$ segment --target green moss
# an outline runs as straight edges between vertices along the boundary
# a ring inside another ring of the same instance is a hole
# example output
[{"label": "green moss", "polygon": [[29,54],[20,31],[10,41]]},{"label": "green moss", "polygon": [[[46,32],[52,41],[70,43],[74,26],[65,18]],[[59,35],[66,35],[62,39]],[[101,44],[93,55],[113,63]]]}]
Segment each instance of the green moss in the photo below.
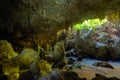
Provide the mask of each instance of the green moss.
[{"label": "green moss", "polygon": [[99,19],[89,19],[91,20],[86,20],[82,23],[75,24],[73,27],[74,27],[74,29],[80,30],[92,28],[95,29],[99,26],[98,25],[102,24],[106,22],[106,19],[101,20]]},{"label": "green moss", "polygon": [[48,75],[52,70],[51,66],[48,62],[44,60],[41,60],[37,62],[37,64],[40,69],[40,73],[41,77],[43,75]]}]

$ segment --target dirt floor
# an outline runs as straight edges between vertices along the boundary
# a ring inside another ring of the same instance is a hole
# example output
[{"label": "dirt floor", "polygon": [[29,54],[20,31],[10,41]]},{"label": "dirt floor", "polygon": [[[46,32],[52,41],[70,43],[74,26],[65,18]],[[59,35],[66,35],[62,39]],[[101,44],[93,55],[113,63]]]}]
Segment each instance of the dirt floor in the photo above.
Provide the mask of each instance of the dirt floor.
[{"label": "dirt floor", "polygon": [[83,78],[84,76],[87,80],[91,80],[94,76],[95,78],[95,73],[98,73],[103,75],[107,77],[115,77],[120,78],[120,66],[114,66],[113,65],[114,69],[112,69],[101,67],[87,66],[89,65],[82,67],[81,69],[77,69],[77,68],[73,70],[78,73],[79,77]]}]

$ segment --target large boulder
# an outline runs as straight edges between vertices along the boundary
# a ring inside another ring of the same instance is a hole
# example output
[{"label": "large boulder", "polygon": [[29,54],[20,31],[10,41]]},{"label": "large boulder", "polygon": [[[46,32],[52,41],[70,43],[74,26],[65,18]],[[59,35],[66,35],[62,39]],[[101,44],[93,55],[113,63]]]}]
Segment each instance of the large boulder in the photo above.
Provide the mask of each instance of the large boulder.
[{"label": "large boulder", "polygon": [[40,74],[41,76],[46,75],[47,75],[52,71],[52,67],[51,66],[48,62],[44,60],[41,60],[37,63],[40,69]]},{"label": "large boulder", "polygon": [[54,50],[53,57],[55,61],[54,62],[53,67],[57,67],[62,68],[64,65],[65,67],[65,65],[67,62],[66,58],[66,54],[64,45],[64,41],[60,41],[59,43],[58,41],[54,47]]},{"label": "large boulder", "polygon": [[44,76],[49,75],[52,70],[52,66],[50,65],[51,64],[46,61],[42,59],[41,60],[35,61],[35,62],[31,64],[30,69],[30,70],[32,73],[35,79],[37,79],[41,76]]},{"label": "large boulder", "polygon": [[96,59],[105,60],[109,59],[108,60],[111,58],[106,58],[111,54],[107,55],[107,53],[106,46],[101,46],[95,49],[95,53],[92,54],[94,55]]},{"label": "large boulder", "polygon": [[0,66],[3,62],[4,64],[4,61],[9,61],[9,59],[15,58],[18,54],[13,50],[12,46],[8,41],[4,40],[0,40]]},{"label": "large boulder", "polygon": [[20,64],[21,68],[29,68],[29,67],[31,64],[39,59],[39,54],[35,51],[32,49],[25,48],[27,49],[23,49],[23,51],[14,59],[17,60]]},{"label": "large boulder", "polygon": [[0,40],[0,80],[4,80],[9,79],[10,80],[14,80],[19,78],[19,65],[18,64],[13,62],[12,59],[13,59],[18,55],[14,50],[11,44],[12,43],[7,42],[9,41],[4,40]]},{"label": "large boulder", "polygon": [[61,71],[57,70],[55,70],[51,72],[50,75],[50,80],[63,80],[64,78],[64,76],[63,76]]},{"label": "large boulder", "polygon": [[94,57],[93,53],[95,53],[96,42],[92,37],[93,31],[94,30],[90,29],[86,31],[89,31],[85,34],[81,34],[81,37],[77,32],[76,43],[75,41],[76,45],[77,49],[78,47],[78,50],[82,50],[82,52],[90,57]]},{"label": "large boulder", "polygon": [[52,68],[53,67],[56,67],[63,68],[67,62],[66,58],[66,54],[64,45],[64,41],[60,41],[56,43],[54,47],[54,50],[52,51],[46,51],[42,53],[39,53],[41,54],[39,55],[44,54],[43,59],[44,59],[53,64]]},{"label": "large boulder", "polygon": [[49,76],[44,76],[39,78],[39,80],[86,80],[86,78],[80,78],[76,72],[72,71],[64,71],[60,70],[62,71],[58,70],[53,70],[50,74]]},{"label": "large boulder", "polygon": [[9,61],[9,62],[4,63],[2,66],[2,70],[4,74],[8,77],[8,80],[18,80],[20,75],[20,67],[18,63],[16,62]]},{"label": "large boulder", "polygon": [[[80,51],[84,54],[81,54],[86,57],[99,59],[100,60],[106,60],[104,61],[109,60],[119,60],[120,58],[120,53],[119,55],[120,49],[120,38],[119,40],[118,36],[116,40],[114,40],[113,36],[109,35],[111,34],[99,35],[98,39],[100,40],[98,41],[96,41],[93,36],[95,32],[96,31],[94,31],[91,29],[86,30],[88,29],[85,30],[87,31],[83,30],[82,29],[81,34],[80,36],[80,31],[77,31],[75,43],[75,49],[77,52]],[[83,34],[82,31],[85,31]],[[67,56],[69,56],[68,54]]]},{"label": "large boulder", "polygon": [[114,42],[116,43],[112,46],[114,50],[114,51],[115,52],[110,55],[112,56],[114,60],[120,60],[120,41],[119,38],[117,42]]},{"label": "large boulder", "polygon": [[112,77],[108,78],[103,75],[99,74],[96,73],[94,78],[91,80],[120,80],[120,79],[116,78],[117,77]]}]

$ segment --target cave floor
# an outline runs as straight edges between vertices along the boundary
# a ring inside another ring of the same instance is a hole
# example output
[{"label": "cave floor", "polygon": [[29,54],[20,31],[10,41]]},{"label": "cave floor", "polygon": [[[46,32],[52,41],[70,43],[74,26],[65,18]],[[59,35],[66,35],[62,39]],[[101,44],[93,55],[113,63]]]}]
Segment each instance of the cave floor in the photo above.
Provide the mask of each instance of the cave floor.
[{"label": "cave floor", "polygon": [[101,67],[96,67],[91,64],[96,61],[98,60],[92,60],[88,59],[90,60],[86,59],[83,59],[83,61],[76,62],[78,63],[82,63],[80,64],[85,65],[80,68],[82,69],[76,68],[73,69],[73,70],[78,73],[79,77],[84,78],[84,76],[87,80],[91,80],[94,76],[95,78],[95,74],[97,73],[105,76],[109,78],[110,77],[115,77],[120,78],[120,63],[118,62],[114,62],[108,61],[108,63],[109,63],[115,68],[113,69]]}]

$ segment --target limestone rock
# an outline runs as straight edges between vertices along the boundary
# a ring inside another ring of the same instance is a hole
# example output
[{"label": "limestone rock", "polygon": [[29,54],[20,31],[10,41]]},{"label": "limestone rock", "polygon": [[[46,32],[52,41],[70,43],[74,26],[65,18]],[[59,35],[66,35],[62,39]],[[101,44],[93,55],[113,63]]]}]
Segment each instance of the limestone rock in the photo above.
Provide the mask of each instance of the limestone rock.
[{"label": "limestone rock", "polygon": [[64,41],[60,41],[59,43],[58,41],[54,47],[54,57],[57,59],[55,60],[59,59],[57,60],[64,58],[65,58],[66,54],[64,45]]},{"label": "limestone rock", "polygon": [[50,64],[46,61],[42,59],[37,61],[35,61],[32,65],[31,63],[30,69],[35,79],[37,79],[41,76],[44,76],[49,75],[52,70],[52,68]]},{"label": "limestone rock", "polygon": [[113,47],[113,48],[115,52],[116,53],[112,53],[111,55],[113,58],[114,59],[119,60],[120,58],[120,40],[118,40]]},{"label": "limestone rock", "polygon": [[8,78],[8,80],[18,80],[19,78],[20,73],[19,64],[15,62],[10,62],[10,61],[6,63],[5,62],[2,66],[2,69],[4,73]]},{"label": "limestone rock", "polygon": [[105,44],[109,44],[110,39],[111,41],[111,36],[107,34],[104,35],[99,38],[101,40],[99,41]]},{"label": "limestone rock", "polygon": [[117,77],[112,77],[108,78],[103,75],[99,74],[96,74],[96,78],[95,76],[92,80],[120,80],[120,79],[116,78]]},{"label": "limestone rock", "polygon": [[30,64],[37,60],[39,58],[39,54],[35,51],[33,49],[29,49],[27,48],[25,49],[21,52],[22,53],[18,55],[16,59],[21,63],[25,65],[30,66]]},{"label": "limestone rock", "polygon": [[38,65],[40,69],[40,75],[45,75],[49,74],[52,70],[51,66],[48,62],[44,60],[40,60],[38,63]]},{"label": "limestone rock", "polygon": [[40,54],[40,55],[42,58],[42,59],[46,60],[52,64],[54,65],[51,67],[61,67],[65,66],[65,65],[67,62],[66,58],[66,54],[64,45],[64,41],[60,41],[56,43],[54,47],[54,50],[52,51],[42,51]]},{"label": "limestone rock", "polygon": [[93,30],[92,29],[88,30],[87,29],[87,33],[80,36],[81,35],[76,36],[79,38],[76,38],[76,45],[79,50],[82,50],[82,52],[91,57],[95,57],[93,56],[93,52],[94,54],[95,52],[96,41],[92,38]]},{"label": "limestone rock", "polygon": [[8,60],[16,57],[17,55],[17,53],[13,50],[12,46],[8,41],[4,40],[0,40],[0,66],[3,62],[4,64],[4,61],[8,61]]},{"label": "limestone rock", "polygon": [[84,78],[79,78],[78,74],[72,71],[65,71],[56,70],[52,71],[50,75],[50,79],[45,79],[48,80],[87,80]]},{"label": "limestone rock", "polygon": [[51,72],[50,76],[50,80],[64,80],[64,78],[61,71],[55,70]]},{"label": "limestone rock", "polygon": [[67,62],[66,58],[66,54],[64,45],[64,41],[59,41],[61,42],[57,42],[54,48],[53,59],[54,57],[55,63],[54,61],[53,67],[60,67],[61,66],[62,67],[63,65],[64,67]]},{"label": "limestone rock", "polygon": [[108,57],[106,47],[105,46],[101,46],[97,48],[96,47],[96,52],[92,54],[96,57],[95,58],[102,60],[106,60],[110,58],[106,58]]},{"label": "limestone rock", "polygon": [[29,69],[32,74],[32,75],[35,80],[39,78],[40,76],[40,69],[38,65],[39,60],[35,61],[31,64]]},{"label": "limestone rock", "polygon": [[[80,36],[80,31],[75,32],[77,33],[76,35],[75,46],[77,47],[75,47],[77,51],[80,50],[81,50],[83,54],[81,54],[85,57],[94,58],[101,60],[106,60],[104,61],[109,60],[119,60],[120,58],[120,53],[119,55],[120,50],[119,41],[120,43],[119,39],[119,37],[117,41],[114,41],[114,45],[113,42],[110,43],[111,40],[112,42],[114,38],[109,34],[108,33],[103,35],[100,35],[99,38],[101,40],[97,41],[93,38],[93,35],[94,31],[93,33],[92,29],[87,30],[87,28],[83,34],[82,32]],[[71,56],[69,55],[67,54],[67,56]],[[84,31],[83,29],[82,31]]]},{"label": "limestone rock", "polygon": [[93,65],[97,67],[104,67],[113,69],[113,66],[110,64],[104,61],[100,62],[95,62]]}]

